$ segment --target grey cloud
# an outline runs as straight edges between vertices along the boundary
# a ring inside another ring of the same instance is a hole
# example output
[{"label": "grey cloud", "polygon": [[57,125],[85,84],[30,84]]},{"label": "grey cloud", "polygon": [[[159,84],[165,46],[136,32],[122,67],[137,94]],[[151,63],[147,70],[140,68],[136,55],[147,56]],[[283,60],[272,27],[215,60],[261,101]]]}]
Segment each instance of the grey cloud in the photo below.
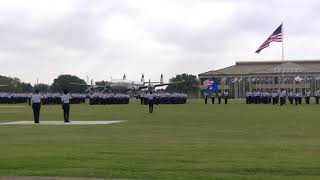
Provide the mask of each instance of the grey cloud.
[{"label": "grey cloud", "polygon": [[[316,48],[319,37],[320,27],[315,21],[320,18],[318,12],[320,2],[313,0],[301,2],[295,1],[263,1],[249,0],[243,1],[229,0],[225,1],[215,0],[204,0],[200,1],[186,0],[177,0],[173,2],[184,8],[190,9],[198,3],[230,3],[235,7],[229,17],[221,17],[221,24],[214,18],[207,18],[206,25],[195,28],[186,24],[187,20],[170,21],[170,19],[162,19],[162,14],[158,14],[156,20],[149,14],[148,7],[141,8],[132,1],[123,0],[119,1],[112,0],[100,1],[79,0],[75,2],[66,13],[59,17],[37,22],[30,16],[32,9],[10,9],[2,11],[0,19],[0,62],[8,68],[2,72],[9,75],[18,75],[25,80],[34,82],[34,75],[43,76],[44,82],[51,81],[58,73],[76,73],[81,76],[88,74],[97,75],[98,78],[126,73],[139,79],[141,73],[149,72],[152,79],[158,79],[160,72],[170,75],[185,72],[192,74],[197,74],[210,69],[232,64],[238,56],[245,59],[255,57],[253,53],[256,47],[284,20],[286,31],[291,40],[298,39],[295,46],[288,50],[288,54],[293,57],[312,57],[317,58]],[[115,16],[124,16],[146,35],[133,40],[117,40],[105,38],[103,30],[104,24]],[[311,42],[308,49],[302,47],[296,52],[300,42]],[[279,57],[268,51],[260,55],[259,58],[268,57]],[[152,42],[156,44],[154,49],[148,47]],[[166,9],[161,9],[158,13],[166,13]],[[170,1],[156,1],[162,3],[170,3]],[[190,11],[191,15],[197,11]],[[12,72],[17,69],[17,73]]]}]

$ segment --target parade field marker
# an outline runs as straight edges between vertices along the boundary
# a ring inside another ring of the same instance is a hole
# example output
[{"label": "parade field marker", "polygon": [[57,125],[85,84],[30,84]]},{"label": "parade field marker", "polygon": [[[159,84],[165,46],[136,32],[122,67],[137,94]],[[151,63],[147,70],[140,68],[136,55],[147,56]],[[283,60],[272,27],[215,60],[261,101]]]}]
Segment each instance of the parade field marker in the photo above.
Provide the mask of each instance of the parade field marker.
[{"label": "parade field marker", "polygon": [[65,123],[62,121],[42,121],[38,124],[36,124],[32,121],[14,121],[12,122],[0,123],[0,125],[104,125],[116,123],[122,122],[124,121],[70,121],[69,123]]}]

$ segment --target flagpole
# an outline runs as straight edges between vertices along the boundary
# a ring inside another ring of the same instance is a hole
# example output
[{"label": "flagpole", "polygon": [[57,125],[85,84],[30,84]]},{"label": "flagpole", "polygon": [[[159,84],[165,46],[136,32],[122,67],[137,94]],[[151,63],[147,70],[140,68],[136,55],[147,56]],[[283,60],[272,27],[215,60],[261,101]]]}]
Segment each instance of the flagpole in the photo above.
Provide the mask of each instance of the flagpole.
[{"label": "flagpole", "polygon": [[[282,37],[282,65],[284,62],[284,37],[283,24],[283,20],[281,25]],[[284,69],[282,69],[281,85],[281,88],[284,88],[284,80],[283,82],[284,78]]]},{"label": "flagpole", "polygon": [[281,30],[282,32],[282,61],[284,61],[284,33],[283,24],[283,20],[282,22]]}]

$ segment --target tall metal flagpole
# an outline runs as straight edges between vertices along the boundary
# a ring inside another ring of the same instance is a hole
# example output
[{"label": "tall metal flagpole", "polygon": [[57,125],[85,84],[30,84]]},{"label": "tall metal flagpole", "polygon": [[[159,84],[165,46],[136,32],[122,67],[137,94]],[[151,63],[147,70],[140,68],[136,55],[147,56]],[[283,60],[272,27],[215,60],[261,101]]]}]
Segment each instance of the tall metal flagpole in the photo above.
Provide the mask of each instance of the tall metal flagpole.
[{"label": "tall metal flagpole", "polygon": [[282,61],[284,61],[284,31],[283,28],[284,30],[283,25],[283,21],[282,23],[281,29],[282,33]]},{"label": "tall metal flagpole", "polygon": [[[282,65],[284,62],[284,37],[283,24],[283,20],[281,25],[282,39]],[[284,88],[284,70],[283,65],[281,71],[282,69],[281,87],[282,88]]]}]

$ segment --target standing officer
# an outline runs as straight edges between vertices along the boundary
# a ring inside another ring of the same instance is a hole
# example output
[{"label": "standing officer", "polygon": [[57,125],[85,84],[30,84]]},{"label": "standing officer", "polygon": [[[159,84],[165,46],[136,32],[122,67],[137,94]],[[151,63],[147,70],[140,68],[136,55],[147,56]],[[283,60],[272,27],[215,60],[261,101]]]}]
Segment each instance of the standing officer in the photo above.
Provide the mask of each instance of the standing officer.
[{"label": "standing officer", "polygon": [[218,103],[221,104],[221,100],[222,96],[221,90],[219,90],[218,95]]},{"label": "standing officer", "polygon": [[288,97],[290,104],[293,104],[294,96],[294,94],[291,90],[288,95]]},{"label": "standing officer", "polygon": [[146,95],[147,101],[148,99],[149,109],[149,113],[153,113],[154,99],[154,94],[153,96],[152,91],[151,91]]},{"label": "standing officer", "polygon": [[41,103],[40,104],[41,100],[41,95],[39,94],[39,90],[35,90],[35,92],[32,96],[31,98],[32,110],[33,108],[34,122],[36,123],[40,123],[39,119],[40,115]]},{"label": "standing officer", "polygon": [[305,100],[306,104],[310,104],[310,100],[311,92],[309,91],[308,90],[305,94]]},{"label": "standing officer", "polygon": [[303,96],[302,92],[297,91],[295,95],[296,100],[295,103],[296,105],[301,104],[302,100],[302,96]]},{"label": "standing officer", "polygon": [[216,95],[214,91],[211,95],[212,103],[213,105],[215,102],[215,97]]},{"label": "standing officer", "polygon": [[204,95],[205,104],[207,104],[208,94],[205,90]]},{"label": "standing officer", "polygon": [[295,105],[298,105],[299,99],[299,94],[297,90],[296,93],[295,92],[294,97]]},{"label": "standing officer", "polygon": [[225,104],[229,103],[228,102],[228,100],[229,92],[226,90],[225,90],[224,95]]},{"label": "standing officer", "polygon": [[67,90],[64,90],[64,94],[61,96],[61,100],[63,112],[64,121],[65,123],[69,123],[70,122],[69,119],[70,105],[70,101],[71,97]]},{"label": "standing officer", "polygon": [[273,90],[272,94],[271,92],[272,99],[272,103],[273,105],[277,104],[276,97],[277,99],[278,92],[277,94],[276,90]]},{"label": "standing officer", "polygon": [[280,104],[281,106],[285,104],[286,102],[285,103],[286,96],[286,92],[283,88],[280,93]]},{"label": "standing officer", "polygon": [[319,89],[314,91],[314,95],[316,103],[317,104],[319,104]]}]

